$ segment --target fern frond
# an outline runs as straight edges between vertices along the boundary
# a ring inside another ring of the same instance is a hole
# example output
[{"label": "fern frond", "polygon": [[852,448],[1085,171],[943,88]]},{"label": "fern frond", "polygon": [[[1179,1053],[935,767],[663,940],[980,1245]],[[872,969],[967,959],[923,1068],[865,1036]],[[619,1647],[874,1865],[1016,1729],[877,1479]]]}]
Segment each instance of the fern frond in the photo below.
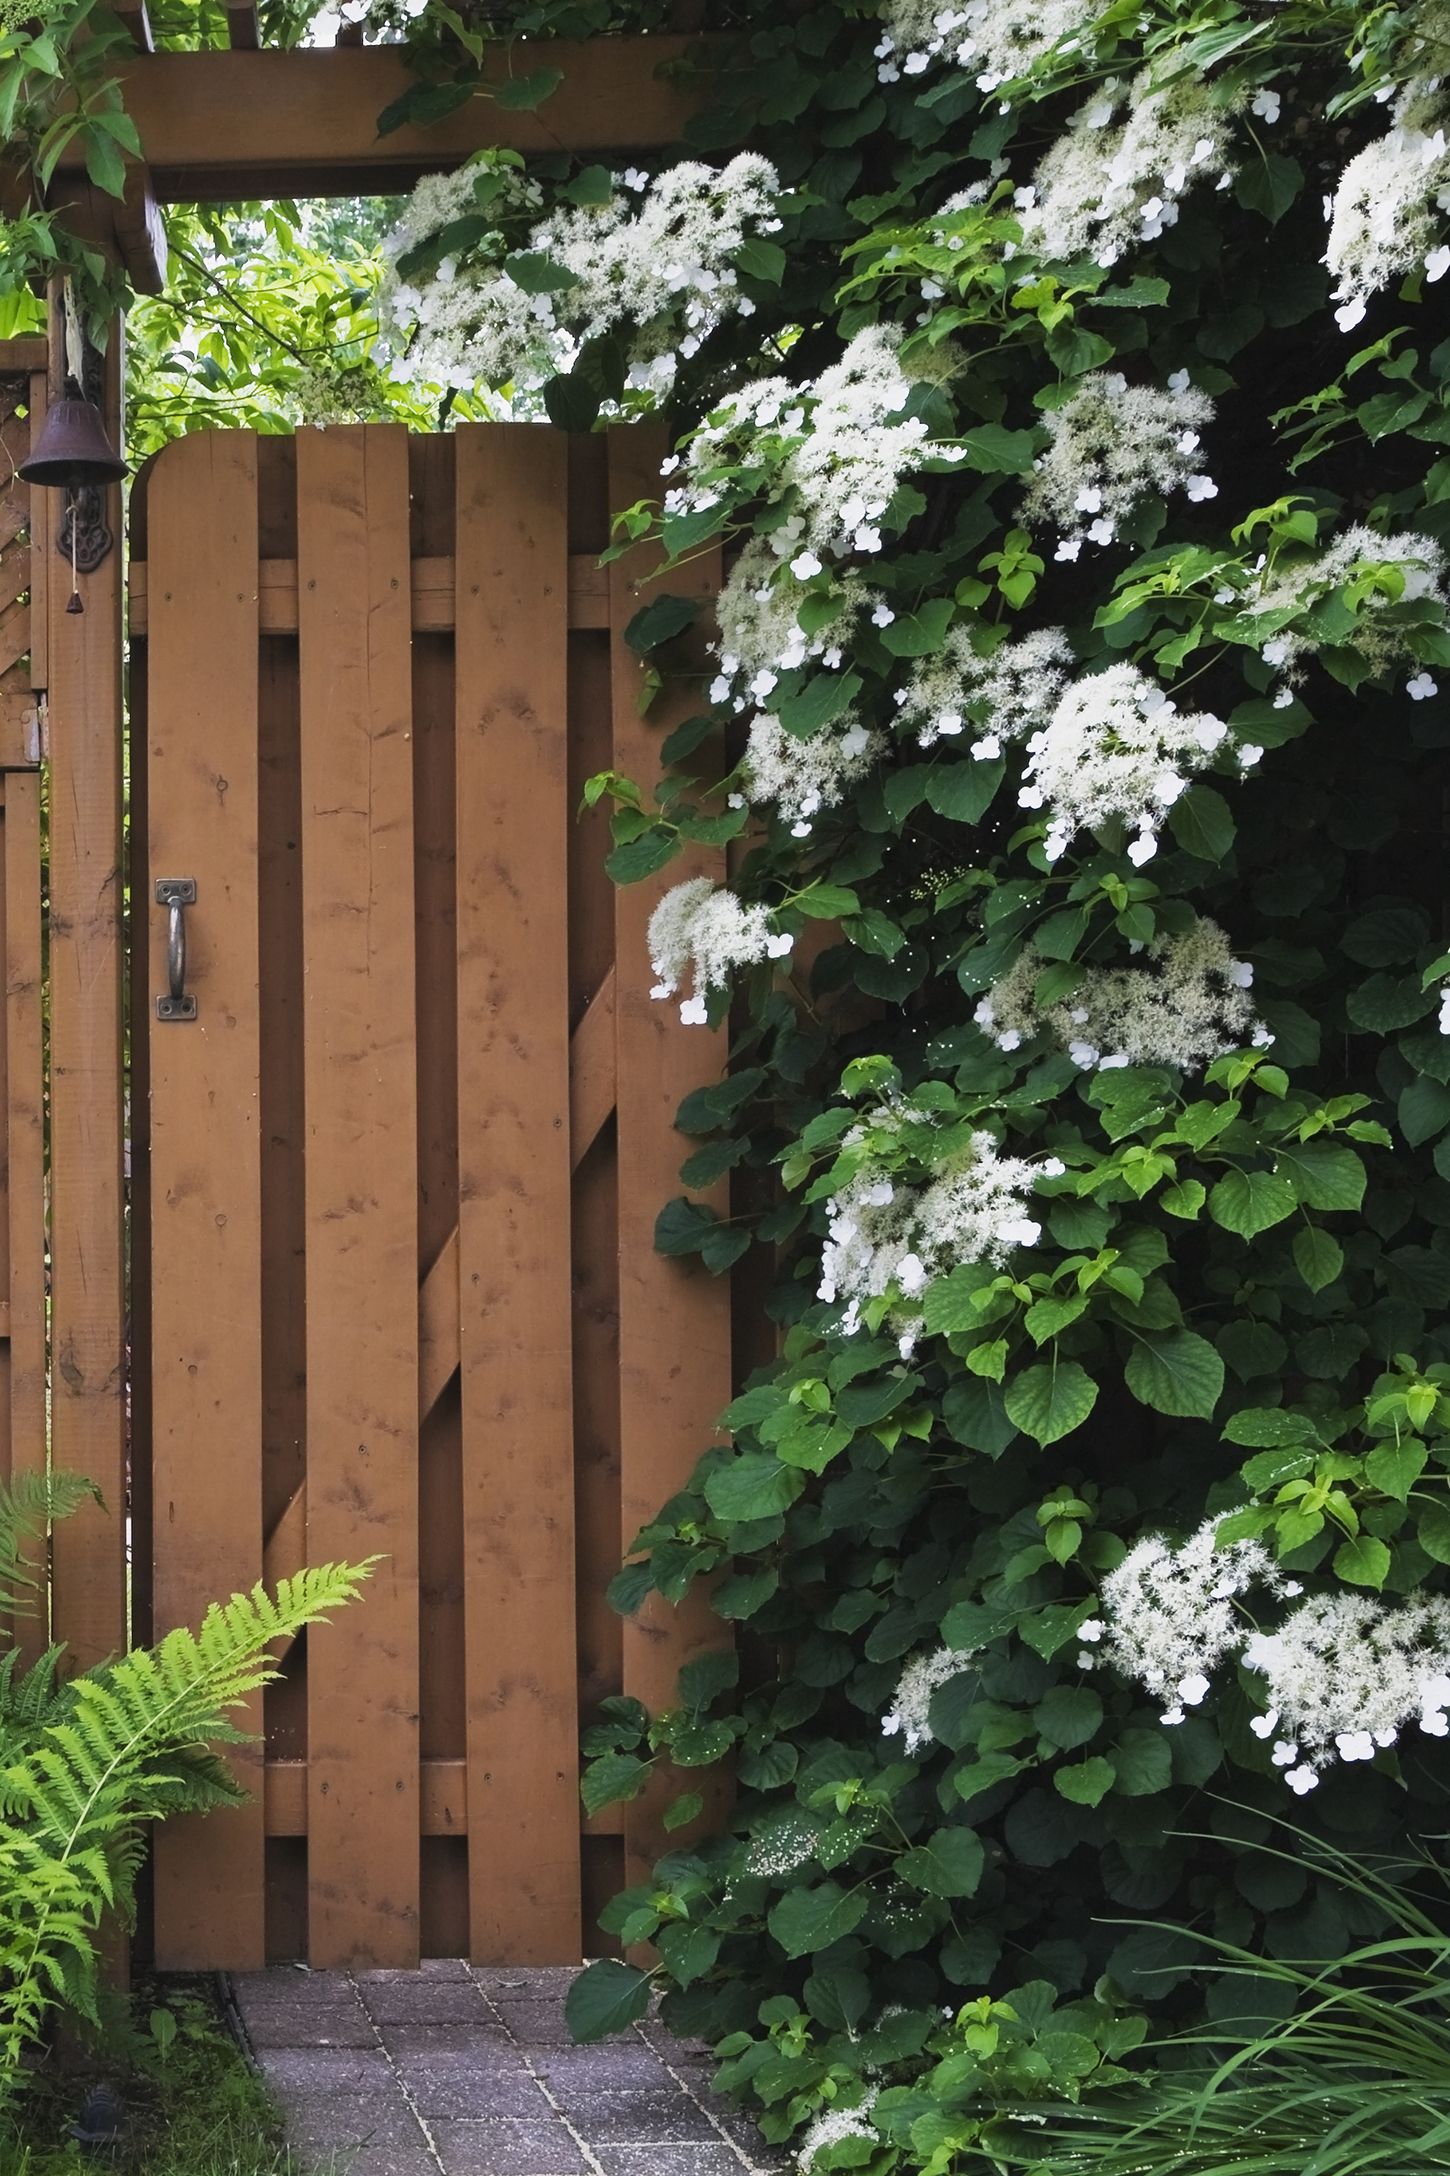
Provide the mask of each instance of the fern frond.
[{"label": "fern frond", "polygon": [[44,1587],[36,1565],[43,1558],[50,1525],[73,1514],[86,1500],[103,1501],[95,1485],[81,1476],[65,1472],[24,1472],[0,1485],[0,1614],[31,1614]]},{"label": "fern frond", "polygon": [[142,1823],[181,1810],[204,1810],[242,1795],[209,1747],[240,1736],[225,1715],[278,1673],[268,1649],[355,1597],[372,1566],[327,1565],[282,1581],[274,1597],[261,1586],[210,1608],[197,1630],[178,1628],[159,1643],[84,1673],[65,1687],[32,1744],[0,1770],[0,1953],[0,2112],[21,2078],[21,2059],[49,2009],[64,2003],[92,2016],[95,2003],[94,1932],[105,1909],[132,1913]]}]

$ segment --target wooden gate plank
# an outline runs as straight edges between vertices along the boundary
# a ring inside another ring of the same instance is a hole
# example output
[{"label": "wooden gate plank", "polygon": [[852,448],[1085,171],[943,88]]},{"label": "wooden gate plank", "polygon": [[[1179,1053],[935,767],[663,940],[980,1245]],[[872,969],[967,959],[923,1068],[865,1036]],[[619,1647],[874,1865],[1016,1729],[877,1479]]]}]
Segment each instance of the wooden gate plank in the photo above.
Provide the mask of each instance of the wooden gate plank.
[{"label": "wooden gate plank", "polygon": [[[55,1624],[76,1666],[85,1667],[121,1649],[127,1638],[125,1345],[122,1024],[124,889],[122,879],[121,551],[118,545],[92,574],[81,576],[84,614],[65,613],[68,582],[46,581],[50,755],[49,831],[52,1453],[56,1465],[88,1475],[104,1492],[107,1510],[88,1507],[56,1529],[53,1552]],[[108,430],[118,428],[124,352],[121,322],[116,319],[108,338],[104,405]],[[58,393],[63,379],[62,314],[52,306],[51,386]],[[121,494],[111,487],[104,499],[105,521],[118,540],[122,529]],[[37,490],[31,503],[44,509],[47,493]]]},{"label": "wooden gate plank", "polygon": [[566,440],[534,425],[482,426],[457,433],[456,715],[460,1188],[460,1354],[462,1391],[471,1945],[475,1960],[568,1963],[580,1957],[579,1850],[571,1337],[567,852],[568,848]]},{"label": "wooden gate plank", "polygon": [[408,466],[406,431],[386,426],[301,432],[297,440],[306,1138],[307,1544],[314,1561],[380,1555],[376,1577],[346,1623],[309,1637],[309,1935],[312,1964],[415,1964],[419,1953],[418,1252]]},{"label": "wooden gate plank", "polygon": [[[43,1075],[40,781],[37,773],[13,772],[4,780],[4,879],[6,1090],[9,1232],[9,1430],[12,1473],[43,1470],[46,1462],[46,1262]],[[45,1644],[49,1624],[43,1611],[16,1626],[16,1643],[28,1660]]]},{"label": "wooden gate plank", "polygon": [[[187,437],[161,454],[147,481],[154,586],[148,662],[149,841],[137,918],[150,932],[150,993],[166,990],[166,913],[153,902],[158,877],[194,876],[197,904],[186,911],[187,983],[198,999],[194,1023],[161,1023],[148,1005],[152,1071],[154,1607],[157,1633],[199,1618],[211,1601],[252,1585],[261,1574],[260,1155],[258,1105],[256,442],[251,433],[224,431]],[[256,1968],[264,1961],[262,1769],[258,1749],[243,1747],[234,1760],[253,1802],[210,1820],[167,1823],[156,1839],[157,1962],[169,1969]],[[260,1699],[242,1727],[260,1727]]]},{"label": "wooden gate plank", "polygon": [[[731,1396],[730,1283],[655,1253],[652,1230],[660,1208],[678,1189],[684,1145],[672,1122],[683,1095],[720,1077],[725,1064],[725,1031],[681,1026],[676,1007],[651,1000],[646,924],[663,891],[701,873],[723,881],[724,855],[715,850],[693,847],[654,880],[621,888],[615,894],[621,1458],[621,1549],[629,1549],[638,1530],[682,1484],[717,1433],[717,1419]],[[681,679],[639,717],[641,663],[622,635],[641,600],[639,585],[660,562],[654,547],[639,547],[611,564],[611,637],[615,766],[650,792],[657,778],[661,735],[700,704],[700,689]],[[675,1609],[652,1597],[623,1626],[623,1690],[655,1712],[673,1703],[678,1668],[695,1653],[730,1643],[729,1629],[712,1617],[699,1584]],[[608,438],[609,505],[617,508],[657,494],[663,436],[653,429],[614,430]],[[625,1809],[626,1877],[641,1880],[665,1841],[659,1817],[673,1789],[653,1787]],[[711,600],[722,579],[718,552],[711,551],[670,574],[666,588]],[[700,1197],[719,1208],[728,1196],[724,1185]]]}]

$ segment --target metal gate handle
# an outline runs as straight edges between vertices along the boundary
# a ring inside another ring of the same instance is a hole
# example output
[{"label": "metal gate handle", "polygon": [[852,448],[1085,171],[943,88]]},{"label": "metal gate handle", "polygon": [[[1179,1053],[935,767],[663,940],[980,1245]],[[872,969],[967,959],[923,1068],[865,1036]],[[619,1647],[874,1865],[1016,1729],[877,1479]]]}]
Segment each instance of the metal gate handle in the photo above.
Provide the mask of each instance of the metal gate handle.
[{"label": "metal gate handle", "polygon": [[157,1019],[166,1022],[194,1021],[198,1012],[196,998],[186,992],[186,947],[185,908],[196,901],[196,881],[192,878],[158,879],[154,890],[157,903],[168,908],[167,959],[168,993],[156,998]]}]

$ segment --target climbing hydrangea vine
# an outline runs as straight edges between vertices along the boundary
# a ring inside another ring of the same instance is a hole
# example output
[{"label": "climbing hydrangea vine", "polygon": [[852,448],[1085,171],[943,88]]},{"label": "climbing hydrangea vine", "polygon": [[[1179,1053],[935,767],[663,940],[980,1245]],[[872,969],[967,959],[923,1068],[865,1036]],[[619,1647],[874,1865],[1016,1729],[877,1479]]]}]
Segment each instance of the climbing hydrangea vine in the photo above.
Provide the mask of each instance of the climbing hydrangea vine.
[{"label": "climbing hydrangea vine", "polygon": [[[594,782],[614,813],[613,873],[650,886],[653,996],[731,1046],[730,1073],[681,1109],[685,1197],[662,1208],[658,1242],[704,1275],[749,1257],[780,1338],[615,1583],[622,1610],[702,1582],[741,1649],[693,1662],[668,1713],[606,1700],[585,1738],[591,1809],[674,1775],[673,1850],[604,1914],[621,1950],[653,1940],[658,1965],[597,1964],[572,1998],[585,2033],[640,2015],[653,1986],[805,2170],[969,2176],[1024,2111],[1106,2089],[1233,1998],[1207,1954],[1162,1932],[1176,1920],[1273,1957],[1330,1958],[1369,1933],[1310,1860],[1241,1858],[1285,1810],[1367,1850],[1444,1832],[1450,1678],[1450,964],[1441,873],[1450,629],[1450,165],[1445,145],[1450,7],[1235,0],[897,0],[781,11],[737,0],[718,25],[689,145],[645,174],[480,161],[405,212],[390,295],[402,371],[445,388],[468,383],[574,429],[652,411],[666,424],[657,492],[619,514],[615,548],[658,552],[631,637],[669,686],[695,674],[694,710],[661,733],[660,778]],[[737,1782],[725,1833],[703,1833],[695,1771],[730,1759]],[[730,1212],[690,1197],[730,1179]]]}]

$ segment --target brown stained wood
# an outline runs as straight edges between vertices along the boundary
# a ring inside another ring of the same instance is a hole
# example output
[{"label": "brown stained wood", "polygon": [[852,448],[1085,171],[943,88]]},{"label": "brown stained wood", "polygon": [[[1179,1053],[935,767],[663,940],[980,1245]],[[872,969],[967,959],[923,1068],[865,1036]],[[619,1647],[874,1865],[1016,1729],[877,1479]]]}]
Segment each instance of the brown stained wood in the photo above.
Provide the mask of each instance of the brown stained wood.
[{"label": "brown stained wood", "polygon": [[[415,556],[411,562],[411,611],[413,632],[451,633],[454,626],[454,563],[451,555]],[[293,634],[298,626],[297,564],[295,558],[262,558],[257,570],[260,623],[263,634]],[[608,573],[593,553],[571,554],[568,566],[568,623],[570,628],[607,627],[609,604]],[[128,572],[129,629],[134,637],[145,634],[149,609],[149,578],[146,560],[133,557]]]},{"label": "brown stained wood", "polygon": [[315,1561],[380,1556],[365,1599],[344,1623],[309,1635],[309,1940],[313,1964],[411,1965],[419,1958],[417,1100],[414,1058],[414,869],[406,431],[385,426],[302,432],[297,441],[306,1139],[308,1550]]},{"label": "brown stained wood", "polygon": [[[58,1527],[54,1541],[54,1611],[57,1636],[69,1641],[74,1665],[86,1667],[123,1647],[128,1629],[125,1551],[126,1443],[124,1372],[122,989],[123,968],[121,610],[121,553],[117,549],[93,573],[81,577],[85,614],[67,615],[62,584],[49,583],[47,613],[50,756],[49,833],[52,1456],[55,1466],[84,1473],[98,1484],[108,1509],[88,1507]],[[123,340],[118,322],[108,345],[105,399],[108,428],[116,430]],[[106,494],[106,518],[114,534],[121,534],[120,492]],[[59,344],[52,348],[51,383],[60,383]]]},{"label": "brown stained wood", "polygon": [[[165,449],[146,481],[156,593],[147,657],[149,854],[138,868],[139,912],[149,933],[150,993],[166,990],[166,913],[153,902],[158,878],[194,876],[198,897],[187,913],[187,986],[197,997],[197,1018],[189,1024],[159,1022],[152,1002],[136,1030],[151,1037],[152,1351],[155,1632],[198,1621],[211,1601],[254,1584],[262,1567],[257,804],[257,620],[253,581],[257,526],[256,441],[250,432],[195,434]],[[256,1968],[264,1961],[263,1822],[255,1802],[215,1819],[168,1822],[156,1840],[156,1959],[165,1969]],[[257,1749],[237,1747],[235,1765],[244,1784],[260,1778]]]},{"label": "brown stained wood", "polygon": [[611,966],[573,1032],[571,1040],[570,1105],[571,1116],[571,1164],[577,1169],[614,1109],[616,1096],[615,968]]},{"label": "brown stained wood", "polygon": [[459,1365],[459,1237],[456,1227],[421,1283],[419,1299],[420,1384],[419,1389],[420,1421],[428,1418]]},{"label": "brown stained wood", "polygon": [[[43,1470],[46,1460],[46,1252],[43,1079],[40,783],[37,774],[15,772],[4,777],[3,876],[6,1144],[8,1167],[8,1277],[6,1333],[9,1339],[9,1474]],[[16,1622],[14,1640],[27,1662],[45,1646],[47,1621],[44,1613]]]},{"label": "brown stained wood", "polygon": [[[565,81],[538,111],[504,108],[484,90],[460,110],[428,126],[409,125],[378,138],[377,116],[414,82],[395,47],[153,53],[120,64],[122,100],[134,119],[160,201],[215,201],[260,195],[385,193],[491,145],[535,153],[644,149],[677,143],[702,94],[696,81],[682,77],[679,65],[699,44],[679,37],[651,36],[550,42],[549,64],[563,68]],[[536,64],[527,47],[499,45],[489,48],[489,79],[525,72]]]},{"label": "brown stained wood", "polygon": [[568,850],[566,440],[534,425],[488,425],[458,431],[456,569],[460,1331],[463,1445],[471,1940],[473,1957],[543,1964],[577,1960],[580,1948],[570,1297],[568,926],[563,871]]},{"label": "brown stained wood", "polygon": [[[683,1095],[720,1077],[726,1061],[725,1032],[680,1025],[677,1006],[651,1000],[646,923],[662,891],[692,876],[724,877],[724,856],[714,849],[688,848],[658,879],[617,889],[615,897],[621,1459],[621,1549],[628,1550],[637,1532],[681,1486],[712,1439],[731,1393],[730,1280],[655,1253],[652,1227],[661,1206],[680,1189],[678,1171],[687,1147],[672,1122]],[[641,662],[622,637],[640,602],[639,584],[659,562],[654,547],[638,548],[611,564],[614,764],[649,793],[656,782],[661,735],[699,704],[699,688],[685,680],[666,689],[643,720],[638,714]],[[672,1703],[679,1666],[691,1656],[731,1641],[698,1586],[674,1609],[652,1596],[623,1626],[623,1690],[656,1712]],[[664,440],[654,429],[630,429],[609,434],[609,502],[618,508],[655,493]],[[627,1879],[639,1880],[666,1841],[659,1817],[674,1789],[652,1787],[624,1815]],[[670,589],[712,599],[721,582],[718,554],[707,552],[670,575]],[[717,1210],[725,1207],[724,1187],[700,1196]]]},{"label": "brown stained wood", "polygon": [[[463,1759],[425,1758],[421,1764],[420,1808],[421,1834],[425,1837],[468,1835],[467,1765]],[[270,1759],[266,1762],[264,1791],[266,1831],[269,1837],[304,1836],[308,1833],[307,1763],[299,1760]],[[587,1818],[580,1814],[580,1834],[587,1836],[608,1836],[620,1833],[620,1810],[616,1805]]]}]

